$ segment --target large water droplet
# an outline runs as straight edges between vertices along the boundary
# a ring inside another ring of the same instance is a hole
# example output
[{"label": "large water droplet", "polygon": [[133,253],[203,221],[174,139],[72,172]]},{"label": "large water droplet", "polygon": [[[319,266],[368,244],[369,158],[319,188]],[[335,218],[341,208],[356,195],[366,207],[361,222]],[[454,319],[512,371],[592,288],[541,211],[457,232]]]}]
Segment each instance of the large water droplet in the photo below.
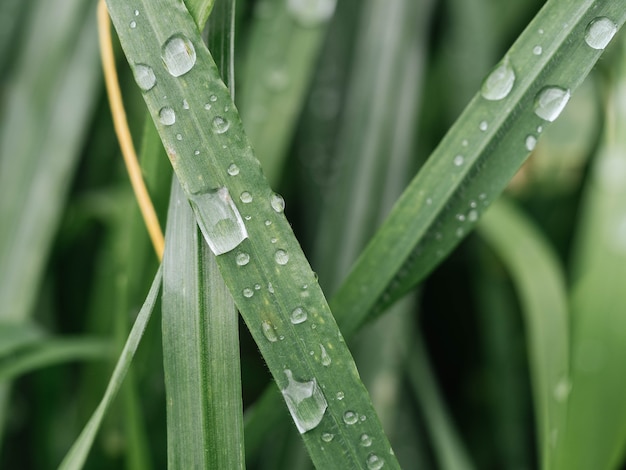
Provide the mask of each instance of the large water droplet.
[{"label": "large water droplet", "polygon": [[153,70],[150,66],[143,64],[136,64],[133,70],[135,79],[138,85],[143,91],[147,91],[153,88],[156,84],[156,78]]},{"label": "large water droplet", "polygon": [[267,340],[273,343],[277,341],[278,337],[272,325],[269,321],[264,320],[261,325],[263,333]]},{"label": "large water droplet", "polygon": [[212,121],[212,127],[214,131],[218,134],[222,134],[224,133],[228,130],[230,125],[229,121],[224,118],[220,116],[216,116]]},{"label": "large water droplet", "polygon": [[369,435],[364,433],[360,437],[360,442],[361,446],[366,447],[370,447],[372,443],[372,439]]},{"label": "large water droplet", "polygon": [[237,254],[236,259],[236,264],[239,266],[244,266],[248,264],[250,260],[250,258],[249,254],[244,252],[241,252]]},{"label": "large water droplet", "polygon": [[509,94],[513,87],[515,80],[515,73],[507,57],[489,74],[489,75],[482,84],[481,93],[484,98],[488,100],[495,101],[503,99]]},{"label": "large water droplet", "polygon": [[380,470],[384,465],[384,460],[377,455],[373,453],[370,453],[366,460],[367,468],[370,470]]},{"label": "large water droplet", "polygon": [[161,108],[159,112],[159,121],[164,125],[169,126],[174,124],[176,120],[176,118],[175,111],[171,108],[167,106],[162,108]]},{"label": "large water droplet", "polygon": [[333,15],[335,8],[336,0],[287,0],[287,8],[290,14],[294,17],[297,22],[306,27],[310,27],[315,26],[328,20]]},{"label": "large water droplet", "polygon": [[345,424],[350,425],[351,425],[355,424],[358,420],[358,414],[352,411],[346,411],[343,416],[343,420]]},{"label": "large water droplet", "polygon": [[271,208],[272,207],[276,213],[281,213],[284,211],[285,207],[285,202],[283,198],[279,194],[273,193],[270,199]]},{"label": "large water droplet", "polygon": [[613,21],[605,17],[599,17],[591,21],[587,27],[585,35],[585,42],[594,49],[601,50],[605,48],[614,36],[617,31],[617,27]]},{"label": "large water droplet", "polygon": [[199,225],[204,237],[213,253],[217,256],[232,250],[248,237],[247,230],[240,214],[232,200],[227,188],[223,187],[216,190],[190,195],[190,202],[195,213]]},{"label": "large water droplet", "polygon": [[308,316],[306,310],[305,310],[301,307],[296,307],[292,312],[290,317],[292,325],[293,324],[298,324],[302,323],[306,321]]},{"label": "large water droplet", "polygon": [[280,249],[275,252],[275,261],[280,265],[285,265],[288,263],[289,259],[289,254],[285,251],[281,249]]},{"label": "large water droplet", "polygon": [[537,116],[547,121],[551,122],[557,119],[569,100],[570,96],[570,91],[556,86],[550,86],[542,89],[536,96],[534,106],[534,111]]},{"label": "large water droplet", "polygon": [[315,378],[309,381],[300,382],[294,379],[291,370],[287,369],[284,372],[288,380],[288,386],[281,390],[292,417],[300,433],[304,433],[315,428],[321,421],[327,408],[327,402]]},{"label": "large water droplet", "polygon": [[248,203],[252,202],[253,198],[251,194],[249,192],[245,191],[243,192],[242,192],[240,196],[240,200],[244,203]]},{"label": "large water droplet", "polygon": [[328,367],[331,363],[332,361],[325,348],[322,344],[320,344],[321,354],[321,362],[323,366]]},{"label": "large water droplet", "polygon": [[162,48],[161,55],[163,61],[166,68],[171,75],[175,77],[181,76],[190,71],[196,63],[196,54],[195,49],[191,41],[185,36],[181,34],[175,34],[166,40]]}]

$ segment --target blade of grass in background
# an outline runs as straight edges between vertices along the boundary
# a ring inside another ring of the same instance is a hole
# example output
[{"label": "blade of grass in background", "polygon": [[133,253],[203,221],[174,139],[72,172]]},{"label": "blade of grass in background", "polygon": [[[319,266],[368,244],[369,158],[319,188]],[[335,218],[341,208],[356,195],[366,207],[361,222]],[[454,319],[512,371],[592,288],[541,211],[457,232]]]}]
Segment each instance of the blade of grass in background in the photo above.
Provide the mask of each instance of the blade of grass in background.
[{"label": "blade of grass in background", "polygon": [[618,468],[623,458],[626,441],[626,417],[624,361],[626,354],[626,319],[625,313],[626,297],[623,280],[626,276],[626,141],[624,130],[626,126],[626,66],[625,43],[623,38],[615,51],[619,56],[619,65],[608,84],[604,135],[584,192],[581,217],[577,227],[573,269],[574,279],[571,298],[572,312],[572,380],[567,433],[560,449],[559,469]]},{"label": "blade of grass in background", "polygon": [[[185,9],[149,2],[123,2],[111,0],[108,5],[121,42],[160,134],[181,184],[191,202],[205,238],[217,256],[217,262],[234,299],[285,398],[315,464],[319,467],[361,467],[384,464],[388,468],[397,468],[397,464],[348,351],[315,278],[283,214],[283,200],[271,191],[260,171],[229,95],[207,50],[201,43],[197,28]],[[365,450],[359,443],[359,436],[365,432],[373,437],[373,445]]]},{"label": "blade of grass in background", "polygon": [[540,453],[541,468],[556,468],[556,451],[565,431],[567,404],[570,385],[569,370],[569,324],[567,298],[562,270],[556,257],[551,248],[529,221],[510,203],[506,203],[501,199],[494,203],[478,226],[480,233],[503,261],[508,269],[519,295],[525,322],[537,429],[538,446]]},{"label": "blade of grass in background", "polygon": [[574,89],[579,85],[626,18],[626,2],[580,0],[570,5],[554,1],[547,3],[484,82],[480,93],[476,95],[404,193],[383,226],[358,260],[349,277],[332,301],[333,310],[347,316],[345,333],[352,331],[364,321],[369,312],[379,313],[427,275],[471,229],[489,203],[502,191],[535,144],[541,130],[558,117]]}]

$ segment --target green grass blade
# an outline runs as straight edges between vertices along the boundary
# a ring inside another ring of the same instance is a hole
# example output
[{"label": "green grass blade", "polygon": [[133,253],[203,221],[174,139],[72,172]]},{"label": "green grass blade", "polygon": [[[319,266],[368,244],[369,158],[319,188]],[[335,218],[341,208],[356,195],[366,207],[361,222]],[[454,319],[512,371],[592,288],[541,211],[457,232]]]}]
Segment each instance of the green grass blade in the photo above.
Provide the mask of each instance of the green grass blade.
[{"label": "green grass blade", "polygon": [[574,281],[571,294],[572,316],[572,387],[569,410],[567,435],[560,454],[560,469],[615,468],[622,466],[626,441],[626,406],[624,399],[626,384],[623,368],[626,354],[626,319],[625,315],[626,295],[623,281],[626,275],[626,251],[624,215],[626,211],[626,187],[624,183],[626,163],[626,141],[623,130],[626,125],[625,87],[626,81],[626,56],[623,38],[619,50],[619,64],[608,89],[604,135],[586,184],[576,236],[574,256]]},{"label": "green grass blade", "polygon": [[526,327],[528,348],[541,468],[556,468],[556,451],[565,432],[567,403],[570,384],[569,371],[569,324],[567,298],[562,270],[556,257],[551,248],[531,223],[512,204],[499,200],[493,204],[478,226],[479,232],[500,257],[509,271],[519,295]]},{"label": "green grass blade", "polygon": [[[180,182],[194,208],[196,219],[217,256],[217,262],[233,297],[291,410],[315,465],[321,468],[362,468],[383,463],[386,468],[397,468],[397,464],[349,353],[312,271],[282,211],[282,199],[274,195],[262,175],[229,94],[207,50],[203,45],[194,22],[184,9],[162,2],[110,0],[108,5],[123,48],[140,84],[145,90],[144,96]],[[363,432],[372,436],[373,444],[368,449],[360,446],[360,436]],[[134,19],[136,28],[128,26]]]},{"label": "green grass blade", "polygon": [[161,267],[155,277],[145,302],[137,317],[116,365],[104,395],[101,401],[78,438],[74,443],[60,465],[60,469],[79,469],[83,467],[98,430],[106,412],[113,401],[122,384],[124,378],[130,367],[133,358],[156,303],[162,280],[162,272]]},{"label": "green grass blade", "polygon": [[[548,1],[493,72],[484,88],[487,99],[478,92],[396,204],[388,219],[361,256],[347,280],[334,298],[331,304],[346,332],[355,330],[372,310],[377,314],[421,280],[448,254],[470,230],[490,202],[498,196],[527,156],[539,134],[558,114],[567,97],[581,83],[603,51],[587,44],[585,38],[591,22],[597,17],[606,17],[611,33],[620,28],[626,19],[626,1],[579,0],[574,2]],[[515,79],[509,91],[511,75],[508,67],[512,67]],[[550,97],[562,98],[545,105]],[[534,110],[542,103],[540,111]]]},{"label": "green grass blade", "polygon": [[38,326],[28,321],[23,323],[14,323],[0,324],[0,359],[13,353],[23,348],[35,344],[45,337],[44,331]]},{"label": "green grass blade", "polygon": [[271,184],[276,184],[304,102],[327,28],[328,23],[334,12],[336,0],[326,0],[309,2],[278,0],[269,0],[256,5],[255,20],[248,38],[238,104],[249,138],[262,165],[264,173]]},{"label": "green grass blade", "polygon": [[[202,29],[207,21],[215,4],[215,0],[184,0],[185,5],[189,12],[195,20],[199,28]],[[222,0],[218,0],[218,4],[221,3],[227,3]]]}]

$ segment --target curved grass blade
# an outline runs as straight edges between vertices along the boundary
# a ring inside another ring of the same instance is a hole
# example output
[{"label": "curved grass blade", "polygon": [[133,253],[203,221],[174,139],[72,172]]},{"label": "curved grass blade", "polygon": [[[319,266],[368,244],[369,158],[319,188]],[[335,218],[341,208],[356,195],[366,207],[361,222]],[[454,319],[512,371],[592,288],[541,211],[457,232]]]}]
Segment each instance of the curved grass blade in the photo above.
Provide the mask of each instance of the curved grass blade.
[{"label": "curved grass blade", "polygon": [[[182,187],[191,203],[205,238],[216,255],[220,270],[240,311],[284,396],[313,461],[320,468],[363,468],[384,464],[386,468],[397,468],[397,464],[349,353],[311,269],[283,213],[284,201],[272,192],[262,175],[229,94],[188,12],[177,3],[110,0],[108,5],[123,48],[134,72]],[[363,432],[372,436],[373,446],[363,449],[359,440]]]},{"label": "curved grass blade", "polygon": [[370,313],[376,315],[419,282],[445,257],[473,227],[483,211],[501,192],[534,146],[541,130],[558,117],[573,90],[578,86],[598,59],[603,49],[626,19],[626,1],[605,1],[579,0],[574,2],[549,1],[538,14],[485,81],[480,93],[475,96],[396,204],[389,217],[357,262],[348,278],[331,302],[332,308],[346,334],[356,329]]},{"label": "curved grass blade", "polygon": [[510,204],[501,199],[494,203],[478,225],[479,232],[496,252],[508,269],[519,295],[526,327],[529,359],[537,428],[538,446],[540,453],[541,468],[556,468],[556,451],[565,432],[567,405],[570,385],[569,370],[569,328],[567,298],[563,274],[556,257],[547,243],[526,218]]},{"label": "curved grass blade", "polygon": [[105,413],[113,401],[122,384],[146,327],[156,303],[162,280],[162,271],[159,267],[145,301],[137,317],[116,365],[104,395],[101,401],[78,438],[74,443],[61,463],[59,469],[79,469],[83,467]]},{"label": "curved grass blade", "polygon": [[[215,3],[215,0],[184,0],[185,5],[187,9],[195,20],[199,28],[202,29],[207,21],[211,13]],[[218,4],[221,3],[227,3],[222,0],[218,0]]]},{"label": "curved grass blade", "polygon": [[42,340],[46,335],[44,331],[38,326],[30,322],[0,324],[0,359],[16,352],[23,348],[31,346]]}]

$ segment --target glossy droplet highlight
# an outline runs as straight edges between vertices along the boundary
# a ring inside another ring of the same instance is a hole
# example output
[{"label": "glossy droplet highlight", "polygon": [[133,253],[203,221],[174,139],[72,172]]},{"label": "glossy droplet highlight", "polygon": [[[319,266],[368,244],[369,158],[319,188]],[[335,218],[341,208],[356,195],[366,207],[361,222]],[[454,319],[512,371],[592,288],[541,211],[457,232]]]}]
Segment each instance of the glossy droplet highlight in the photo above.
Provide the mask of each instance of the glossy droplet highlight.
[{"label": "glossy droplet highlight", "polygon": [[370,447],[372,443],[372,441],[371,437],[367,434],[366,435],[365,433],[360,436],[360,445],[364,447]]},{"label": "glossy droplet highlight", "polygon": [[328,406],[325,398],[317,383],[315,378],[309,381],[300,382],[293,378],[292,370],[286,369],[284,372],[288,381],[287,387],[281,390],[291,415],[298,429],[301,434],[313,429],[320,423]]},{"label": "glossy droplet highlight", "polygon": [[270,200],[270,204],[274,211],[278,213],[282,213],[284,211],[285,207],[285,202],[283,198],[278,194],[274,193],[271,197]]},{"label": "glossy droplet highlight", "polygon": [[204,237],[212,252],[217,256],[230,251],[237,247],[242,241],[248,237],[247,230],[240,214],[231,198],[227,188],[223,187],[216,190],[191,195],[189,200],[196,215],[197,220]]},{"label": "glossy droplet highlight", "polygon": [[565,107],[571,95],[569,90],[555,86],[550,86],[542,89],[536,96],[534,106],[534,111],[537,116],[547,121],[552,122],[557,119]]},{"label": "glossy droplet highlight", "polygon": [[367,457],[366,462],[368,470],[380,470],[384,465],[384,460],[377,455],[373,453],[372,453]]},{"label": "glossy droplet highlight", "polygon": [[273,326],[272,325],[269,321],[264,320],[261,325],[263,333],[267,340],[273,343],[277,341],[278,340],[278,336],[277,336]]},{"label": "glossy droplet highlight", "polygon": [[308,316],[306,310],[305,310],[301,307],[296,307],[292,312],[290,316],[290,319],[292,324],[300,324],[306,321]]},{"label": "glossy droplet highlight", "polygon": [[457,155],[454,159],[453,161],[455,166],[459,166],[463,165],[464,161],[464,157],[461,155]]},{"label": "glossy droplet highlight", "polygon": [[332,441],[334,437],[334,435],[330,433],[322,433],[321,437],[322,441],[328,443]]},{"label": "glossy droplet highlight", "polygon": [[188,38],[181,34],[175,34],[166,40],[162,47],[161,56],[164,64],[169,73],[174,77],[178,77],[183,75],[191,70],[195,64],[196,60],[196,54],[194,46]]},{"label": "glossy droplet highlight", "polygon": [[336,393],[336,397],[339,401],[343,400],[344,396],[344,392],[340,391]]},{"label": "glossy droplet highlight", "polygon": [[585,34],[585,42],[593,49],[601,50],[605,48],[617,32],[617,27],[615,23],[608,18],[604,17],[600,17],[591,21],[587,27]]},{"label": "glossy droplet highlight", "polygon": [[532,151],[535,147],[537,142],[536,136],[535,138],[533,135],[528,135],[525,140],[525,147],[528,151]]},{"label": "glossy droplet highlight", "polygon": [[321,356],[320,355],[321,362],[323,366],[328,367],[331,363],[332,361],[325,348],[322,344],[320,344]]},{"label": "glossy droplet highlight", "polygon": [[236,264],[239,266],[244,266],[248,264],[250,260],[250,257],[248,253],[242,252],[237,254],[236,259]]},{"label": "glossy droplet highlight", "polygon": [[239,173],[239,167],[235,164],[234,163],[230,165],[227,170],[228,174],[232,176],[237,176]]},{"label": "glossy droplet highlight", "polygon": [[336,0],[287,0],[287,9],[297,22],[306,27],[312,27],[327,21],[332,17],[335,9]]},{"label": "glossy droplet highlight", "polygon": [[275,252],[275,256],[274,257],[277,264],[281,265],[285,265],[287,264],[289,260],[289,256],[287,252],[281,249],[280,249]]},{"label": "glossy droplet highlight", "polygon": [[166,107],[161,108],[159,112],[159,121],[164,125],[169,126],[174,124],[176,120],[176,116],[174,110],[171,108],[166,106]]},{"label": "glossy droplet highlight", "polygon": [[248,203],[252,202],[253,198],[251,194],[249,192],[245,191],[243,192],[242,192],[240,196],[240,200],[244,203]]},{"label": "glossy droplet highlight", "polygon": [[515,80],[515,73],[507,57],[489,74],[489,75],[482,84],[481,91],[481,95],[486,99],[492,101],[502,100],[509,94],[513,87]]},{"label": "glossy droplet highlight", "polygon": [[144,91],[148,91],[153,88],[156,84],[156,78],[153,70],[150,66],[143,64],[136,64],[133,70],[135,80],[139,87]]},{"label": "glossy droplet highlight", "polygon": [[242,292],[243,296],[247,298],[251,298],[254,294],[254,291],[250,288],[244,288]]},{"label": "glossy droplet highlight", "polygon": [[538,45],[533,48],[533,54],[536,55],[541,55],[543,51],[541,46]]},{"label": "glossy droplet highlight", "polygon": [[229,128],[230,124],[227,120],[220,116],[216,116],[212,121],[212,127],[215,133],[220,134],[222,134],[226,132]]},{"label": "glossy droplet highlight", "polygon": [[346,411],[343,416],[343,420],[345,424],[350,425],[351,425],[355,424],[358,420],[358,414],[352,411]]},{"label": "glossy droplet highlight", "polygon": [[135,29],[137,25],[136,21],[132,20],[134,21],[131,21],[129,25],[131,29]]},{"label": "glossy droplet highlight", "polygon": [[484,132],[485,131],[488,129],[488,125],[487,121],[481,121],[479,125],[479,129]]}]

